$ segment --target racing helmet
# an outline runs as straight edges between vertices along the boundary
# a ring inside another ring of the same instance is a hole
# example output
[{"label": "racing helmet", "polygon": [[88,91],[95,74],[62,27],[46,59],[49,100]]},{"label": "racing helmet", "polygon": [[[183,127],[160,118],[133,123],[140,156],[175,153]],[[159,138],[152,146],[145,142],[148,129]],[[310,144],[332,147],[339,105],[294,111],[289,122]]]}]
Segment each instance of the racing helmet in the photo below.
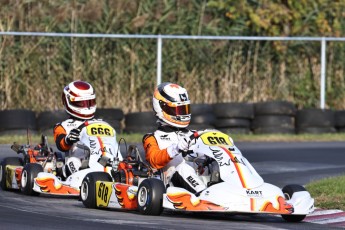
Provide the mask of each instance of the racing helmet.
[{"label": "racing helmet", "polygon": [[95,98],[96,98],[93,87],[88,83],[84,81],[78,81],[74,81],[68,84],[64,89],[62,95],[62,101],[66,112],[72,116],[81,119],[93,119],[96,109],[96,102]]},{"label": "racing helmet", "polygon": [[172,126],[179,128],[184,128],[188,126],[190,122],[191,118],[190,101],[188,95],[187,90],[179,85],[170,82],[166,82],[157,86],[154,92],[153,97],[153,110],[155,111],[156,115],[159,119]]}]

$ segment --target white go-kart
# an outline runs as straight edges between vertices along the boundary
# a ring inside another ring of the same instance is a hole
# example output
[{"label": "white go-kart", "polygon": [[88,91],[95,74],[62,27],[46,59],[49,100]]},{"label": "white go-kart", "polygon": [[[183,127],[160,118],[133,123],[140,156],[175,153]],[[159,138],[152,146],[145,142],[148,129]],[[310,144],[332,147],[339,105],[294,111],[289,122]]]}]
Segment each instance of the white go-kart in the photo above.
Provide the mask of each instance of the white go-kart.
[{"label": "white go-kart", "polygon": [[199,175],[208,187],[199,194],[194,194],[180,187],[168,186],[142,161],[140,157],[129,157],[121,162],[114,178],[101,172],[87,174],[81,187],[81,198],[85,207],[92,208],[101,207],[137,210],[146,215],[159,215],[165,209],[198,212],[241,213],[260,213],[280,215],[288,222],[300,222],[314,210],[314,200],[302,185],[287,185],[282,189],[265,182],[239,150],[233,143],[232,138],[225,134],[216,130],[205,130],[194,134],[195,144],[191,146],[190,151],[184,153],[185,158],[192,161],[196,166],[195,168],[204,168],[208,172]]},{"label": "white go-kart", "polygon": [[[53,166],[54,170],[48,172],[38,165],[36,164],[27,164],[24,168],[22,174],[21,186],[25,188],[26,194],[31,195],[46,194],[66,196],[79,196],[80,192],[80,188],[82,181],[87,174],[91,172],[102,172],[110,175],[113,170],[117,168],[118,162],[122,160],[122,156],[119,152],[119,146],[116,140],[116,132],[109,124],[100,120],[84,122],[79,128],[81,130],[80,135],[80,141],[73,145],[69,157],[54,159]],[[68,174],[64,171],[69,170]]]}]

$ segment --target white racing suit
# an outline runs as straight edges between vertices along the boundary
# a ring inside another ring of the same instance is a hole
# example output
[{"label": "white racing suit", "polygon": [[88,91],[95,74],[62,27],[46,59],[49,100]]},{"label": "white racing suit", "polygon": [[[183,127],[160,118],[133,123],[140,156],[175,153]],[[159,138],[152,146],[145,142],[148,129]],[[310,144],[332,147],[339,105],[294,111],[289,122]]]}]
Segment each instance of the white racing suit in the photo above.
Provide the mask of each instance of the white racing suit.
[{"label": "white racing suit", "polygon": [[173,155],[171,151],[177,144],[180,139],[193,134],[193,132],[187,129],[179,129],[169,126],[164,126],[162,125],[153,133],[146,134],[143,138],[143,145],[144,147],[146,160],[148,161],[153,168],[161,170],[164,184],[167,186],[171,184],[176,187],[180,187],[184,188],[193,193],[199,193],[207,187],[204,183],[197,175],[194,168],[186,162],[181,153],[173,158],[171,157]]},{"label": "white racing suit", "polygon": [[[110,126],[107,122],[98,119],[84,120],[69,119],[57,124],[54,129],[54,137],[57,148],[61,151],[66,152],[68,157],[65,165],[62,171],[65,178],[78,171],[82,167],[91,167],[98,171],[102,171],[106,168],[97,163],[99,158],[107,154],[114,155],[118,152],[119,148],[116,138],[116,132],[114,128]],[[77,129],[77,128],[81,130],[80,135],[80,141],[72,145],[68,145],[65,140],[66,135],[73,129]],[[119,160],[122,160],[122,155],[118,154]]]}]

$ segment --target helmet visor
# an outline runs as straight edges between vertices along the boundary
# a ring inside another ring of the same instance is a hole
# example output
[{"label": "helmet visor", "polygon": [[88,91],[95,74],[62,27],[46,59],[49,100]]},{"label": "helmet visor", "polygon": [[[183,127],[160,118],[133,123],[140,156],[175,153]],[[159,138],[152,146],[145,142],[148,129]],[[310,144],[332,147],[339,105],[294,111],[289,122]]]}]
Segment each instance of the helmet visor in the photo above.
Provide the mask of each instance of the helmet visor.
[{"label": "helmet visor", "polygon": [[76,101],[70,101],[69,103],[73,106],[79,108],[88,108],[92,107],[96,105],[96,100],[94,99],[90,99],[92,100]]},{"label": "helmet visor", "polygon": [[188,115],[191,114],[190,105],[191,104],[182,105],[178,105],[173,107],[168,105],[168,104],[162,101],[159,101],[160,106],[165,113],[172,116]]}]

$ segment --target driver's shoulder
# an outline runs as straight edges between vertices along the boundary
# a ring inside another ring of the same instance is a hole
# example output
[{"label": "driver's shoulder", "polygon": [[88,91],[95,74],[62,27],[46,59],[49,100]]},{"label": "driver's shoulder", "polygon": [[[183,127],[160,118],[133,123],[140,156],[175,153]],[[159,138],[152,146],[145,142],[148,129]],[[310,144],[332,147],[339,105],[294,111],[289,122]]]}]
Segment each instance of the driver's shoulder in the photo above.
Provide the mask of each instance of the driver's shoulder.
[{"label": "driver's shoulder", "polygon": [[67,119],[61,122],[56,124],[56,126],[60,125],[64,127],[76,127],[83,123],[84,121],[77,120],[75,119],[74,119],[71,118]]},{"label": "driver's shoulder", "polygon": [[102,119],[98,118],[92,118],[94,119],[88,120],[88,124],[94,124],[95,123],[99,124],[103,124],[111,126],[110,123]]}]

